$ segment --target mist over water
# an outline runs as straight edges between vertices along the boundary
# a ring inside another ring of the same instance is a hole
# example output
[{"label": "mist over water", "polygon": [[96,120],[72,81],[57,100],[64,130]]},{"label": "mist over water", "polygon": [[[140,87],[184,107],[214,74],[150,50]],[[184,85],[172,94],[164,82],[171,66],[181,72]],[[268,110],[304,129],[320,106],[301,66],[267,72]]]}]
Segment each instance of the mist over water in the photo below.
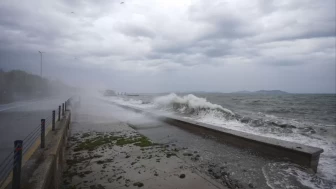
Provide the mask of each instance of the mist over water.
[{"label": "mist over water", "polygon": [[[286,163],[274,163],[270,165],[265,165],[263,172],[269,186],[273,188],[278,188],[287,187],[291,177],[295,177],[297,182],[312,188],[329,188],[336,187],[336,101],[336,95],[319,95],[299,94],[277,95],[241,94],[231,94],[204,93],[200,94],[182,94],[154,95],[126,96],[108,97],[108,99],[118,103],[145,109],[171,113],[186,118],[222,127],[254,134],[303,144],[316,147],[323,148],[324,152],[321,155],[317,174],[313,174],[303,168]],[[281,183],[277,178],[283,178]]]}]

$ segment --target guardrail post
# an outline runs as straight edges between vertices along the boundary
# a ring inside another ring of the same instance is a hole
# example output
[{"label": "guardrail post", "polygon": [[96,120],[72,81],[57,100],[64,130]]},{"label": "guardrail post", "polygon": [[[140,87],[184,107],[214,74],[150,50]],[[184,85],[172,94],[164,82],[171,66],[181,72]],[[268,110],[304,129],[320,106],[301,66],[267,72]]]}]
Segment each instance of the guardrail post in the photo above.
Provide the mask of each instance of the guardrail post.
[{"label": "guardrail post", "polygon": [[55,110],[53,110],[52,113],[52,131],[56,130],[55,129]]},{"label": "guardrail post", "polygon": [[62,103],[62,116],[64,116],[64,103]]},{"label": "guardrail post", "polygon": [[45,119],[41,119],[41,148],[44,148],[45,146]]},{"label": "guardrail post", "polygon": [[15,149],[14,154],[13,172],[12,183],[12,189],[20,189],[21,173],[22,154],[22,152],[23,140],[17,140],[15,141],[14,142]]},{"label": "guardrail post", "polygon": [[61,117],[61,106],[59,106],[58,115],[58,121],[60,121]]}]

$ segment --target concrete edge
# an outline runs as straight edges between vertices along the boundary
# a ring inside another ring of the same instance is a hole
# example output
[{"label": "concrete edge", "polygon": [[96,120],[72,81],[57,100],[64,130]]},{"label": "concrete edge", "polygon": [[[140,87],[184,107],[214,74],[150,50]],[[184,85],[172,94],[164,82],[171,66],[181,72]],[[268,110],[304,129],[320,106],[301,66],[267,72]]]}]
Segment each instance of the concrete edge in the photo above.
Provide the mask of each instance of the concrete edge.
[{"label": "concrete edge", "polygon": [[191,120],[184,119],[176,116],[166,115],[149,111],[134,107],[123,105],[108,101],[108,102],[116,105],[125,109],[131,110],[140,113],[142,113],[148,116],[159,119],[167,123],[175,125],[198,133],[209,132],[214,135],[220,136],[220,139],[233,145],[243,148],[249,148],[270,156],[282,158],[285,158],[293,162],[306,167],[311,168],[315,172],[317,172],[317,168],[320,155],[323,151],[323,149],[301,144],[277,139],[256,135],[219,127],[212,125],[198,122]]},{"label": "concrete edge", "polygon": [[[40,149],[40,142],[41,144],[40,138],[41,138],[40,136],[36,138],[36,140],[31,146],[27,152],[27,153],[23,155],[22,160],[22,164],[21,168],[24,169],[28,161],[33,157],[34,153]],[[9,187],[12,181],[12,179],[13,173],[11,172],[7,178],[6,178],[4,183],[0,188],[1,189],[5,189]],[[51,123],[50,124],[46,126],[46,132],[45,134],[47,141],[49,136],[52,132],[51,133],[52,128]],[[63,119],[59,120],[61,121],[56,121],[55,124],[55,128],[60,128],[63,123],[61,122],[65,120]],[[70,123],[70,116],[68,120]]]},{"label": "concrete edge", "polygon": [[58,171],[59,167],[58,162],[63,160],[63,154],[61,148],[65,149],[65,143],[67,139],[67,134],[71,118],[71,114],[70,111],[66,111],[64,118],[59,122],[58,129],[56,126],[56,131],[50,132],[49,141],[48,145],[46,146],[46,150],[44,151],[42,156],[44,157],[42,163],[38,165],[37,169],[33,172],[32,176],[29,180],[28,188],[35,189],[48,189],[51,184],[57,185],[56,181],[58,177],[54,174]]},{"label": "concrete edge", "polygon": [[49,183],[51,178],[50,176],[53,165],[54,165],[55,155],[49,155],[38,167],[33,173],[32,177],[29,181],[29,185],[28,188],[35,189],[40,189],[48,188],[48,183]]}]

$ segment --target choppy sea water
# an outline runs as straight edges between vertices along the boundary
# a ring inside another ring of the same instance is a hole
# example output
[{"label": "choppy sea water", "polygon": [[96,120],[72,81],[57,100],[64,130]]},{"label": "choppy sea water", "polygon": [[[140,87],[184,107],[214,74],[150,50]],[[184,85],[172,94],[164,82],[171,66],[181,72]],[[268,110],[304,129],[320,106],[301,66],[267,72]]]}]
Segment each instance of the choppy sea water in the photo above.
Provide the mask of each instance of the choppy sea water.
[{"label": "choppy sea water", "polygon": [[108,99],[112,101],[127,105],[141,108],[173,113],[182,117],[218,126],[255,134],[300,143],[325,149],[321,155],[317,173],[314,174],[298,166],[284,163],[273,163],[265,166],[262,170],[268,185],[272,188],[296,188],[295,182],[299,182],[303,185],[309,188],[336,188],[336,95],[308,94],[264,95],[255,94],[240,94],[198,93],[194,94],[177,94],[155,95],[150,94],[137,96],[125,96],[109,97]]}]

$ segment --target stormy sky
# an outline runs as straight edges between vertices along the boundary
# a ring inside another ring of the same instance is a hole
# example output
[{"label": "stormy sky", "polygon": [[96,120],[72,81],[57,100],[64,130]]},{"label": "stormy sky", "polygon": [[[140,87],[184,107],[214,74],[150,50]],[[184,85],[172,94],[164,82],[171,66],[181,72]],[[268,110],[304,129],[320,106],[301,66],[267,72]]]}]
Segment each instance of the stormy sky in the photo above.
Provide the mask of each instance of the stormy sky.
[{"label": "stormy sky", "polygon": [[5,70],[22,69],[35,74],[40,74],[40,56],[38,51],[46,52],[43,56],[43,76],[52,79],[60,79],[72,85],[88,88],[107,88],[128,92],[174,92],[197,91],[230,92],[244,90],[276,89],[298,93],[335,93],[335,77],[336,73],[335,62],[336,29],[335,0],[233,0],[229,1],[207,0],[108,0],[93,1],[85,0],[35,1],[1,0],[0,5],[0,68]]}]

